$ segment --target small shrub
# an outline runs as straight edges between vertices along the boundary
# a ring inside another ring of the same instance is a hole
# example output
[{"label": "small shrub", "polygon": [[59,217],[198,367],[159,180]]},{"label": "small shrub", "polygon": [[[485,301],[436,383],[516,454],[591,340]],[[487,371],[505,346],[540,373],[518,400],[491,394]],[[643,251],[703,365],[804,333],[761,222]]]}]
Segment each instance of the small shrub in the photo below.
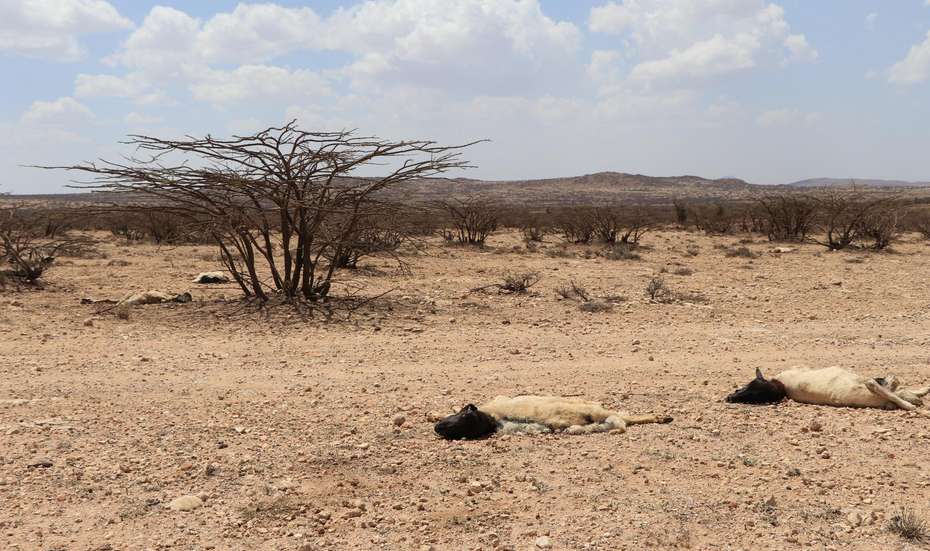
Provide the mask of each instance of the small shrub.
[{"label": "small shrub", "polygon": [[646,293],[650,299],[657,302],[661,302],[669,300],[671,296],[671,290],[667,287],[663,278],[656,276],[650,280],[646,287]]},{"label": "small shrub", "polygon": [[890,519],[887,527],[888,531],[906,540],[917,542],[922,542],[930,538],[930,530],[925,520],[912,511],[905,508],[900,508]]},{"label": "small shrub", "polygon": [[485,291],[491,289],[496,288],[500,294],[526,294],[530,288],[539,282],[540,278],[539,274],[535,272],[525,272],[523,273],[511,273],[504,276],[503,282],[497,283],[471,289],[471,293]]},{"label": "small shrub", "polygon": [[674,274],[680,276],[690,276],[694,274],[693,270],[687,267],[680,267],[675,269]]},{"label": "small shrub", "polygon": [[524,225],[521,229],[522,236],[527,245],[543,242],[544,238],[547,233],[547,228],[535,223],[533,224]]},{"label": "small shrub", "polygon": [[691,257],[695,257],[699,255],[700,251],[700,247],[699,247],[695,245],[690,245],[686,248],[685,255]]},{"label": "small shrub", "polygon": [[633,247],[631,245],[620,243],[606,248],[599,252],[598,255],[608,260],[640,260],[641,256],[633,251]]},{"label": "small shrub", "polygon": [[587,302],[591,301],[591,296],[585,288],[577,285],[573,280],[567,285],[560,286],[556,291],[561,298],[569,300],[579,300],[583,302]]},{"label": "small shrub", "polygon": [[503,284],[500,287],[502,292],[517,294],[524,294],[533,286],[539,282],[540,278],[538,274],[534,272],[527,272],[518,274],[509,274],[505,276]]}]

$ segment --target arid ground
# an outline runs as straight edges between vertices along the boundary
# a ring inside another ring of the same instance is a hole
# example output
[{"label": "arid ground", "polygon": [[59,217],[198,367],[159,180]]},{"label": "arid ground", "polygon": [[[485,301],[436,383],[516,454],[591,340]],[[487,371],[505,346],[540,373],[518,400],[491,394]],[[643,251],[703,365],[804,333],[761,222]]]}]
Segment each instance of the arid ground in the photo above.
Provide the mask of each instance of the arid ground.
[{"label": "arid ground", "polygon": [[[930,384],[930,246],[910,234],[889,253],[835,252],[810,244],[780,254],[765,240],[743,243],[758,257],[725,256],[739,238],[670,231],[646,234],[640,260],[607,260],[574,247],[557,253],[556,239],[528,252],[514,234],[495,234],[484,251],[434,243],[425,254],[405,256],[411,272],[401,272],[387,259],[366,259],[357,273],[344,273],[370,296],[396,289],[345,319],[306,318],[284,306],[261,312],[240,303],[234,286],[206,287],[189,283],[195,273],[219,267],[210,246],[163,247],[107,242],[100,247],[106,257],[65,259],[49,273],[45,289],[0,292],[0,549],[51,550],[580,549],[919,549],[885,529],[901,506],[930,519],[930,420],[902,411],[853,410],[786,403],[766,408],[724,404],[721,398],[750,379],[756,366],[769,375],[793,365],[841,365],[872,376],[893,372],[907,382]],[[635,413],[670,413],[673,424],[631,427],[626,434],[503,436],[472,442],[444,442],[434,435],[430,418],[497,395],[522,393],[577,395]],[[144,289],[193,292],[193,304],[136,307],[127,320],[81,298],[113,298]],[[509,272],[537,271],[542,279],[526,296],[468,292]],[[561,299],[555,291],[571,280],[615,304],[609,311],[582,312],[577,301]],[[652,303],[643,291],[651,278],[660,272],[678,298],[670,303]],[[180,496],[199,496],[202,506],[183,512],[168,506]]]}]

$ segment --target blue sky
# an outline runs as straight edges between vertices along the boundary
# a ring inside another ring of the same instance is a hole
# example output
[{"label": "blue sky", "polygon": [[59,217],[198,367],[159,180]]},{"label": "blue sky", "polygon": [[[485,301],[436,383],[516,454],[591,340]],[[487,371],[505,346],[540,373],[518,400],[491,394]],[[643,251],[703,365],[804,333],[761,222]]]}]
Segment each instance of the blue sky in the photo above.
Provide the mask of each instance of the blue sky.
[{"label": "blue sky", "polygon": [[21,165],[70,163],[127,153],[118,143],[129,132],[165,136],[242,133],[296,118],[305,129],[324,130],[351,128],[389,138],[431,138],[448,144],[490,138],[467,154],[476,167],[467,176],[494,179],[554,177],[608,170],[663,175],[733,176],[768,185],[819,176],[930,180],[930,0],[475,0],[280,1],[272,3],[69,0],[5,0],[0,7],[0,68],[8,85],[0,88],[0,192],[33,193],[63,191],[67,176],[25,168]]}]

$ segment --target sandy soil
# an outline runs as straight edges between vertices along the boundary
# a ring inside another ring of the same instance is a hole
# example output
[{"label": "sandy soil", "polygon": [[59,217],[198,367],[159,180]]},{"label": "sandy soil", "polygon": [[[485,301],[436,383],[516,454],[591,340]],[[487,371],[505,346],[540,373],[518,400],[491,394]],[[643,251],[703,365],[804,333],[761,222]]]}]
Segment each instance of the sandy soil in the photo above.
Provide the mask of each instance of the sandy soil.
[{"label": "sandy soil", "polygon": [[[107,242],[107,258],[70,259],[50,274],[46,290],[0,293],[0,550],[262,549],[266,550],[363,549],[918,549],[884,529],[901,505],[930,518],[930,421],[910,413],[818,407],[787,403],[773,407],[730,406],[720,399],[760,367],[769,375],[792,365],[841,365],[872,376],[893,372],[908,382],[930,384],[930,249],[912,236],[891,254],[829,253],[812,244],[782,255],[760,240],[747,245],[759,258],[728,258],[718,246],[737,241],[675,231],[647,234],[641,260],[548,256],[554,242],[535,252],[519,251],[516,235],[495,236],[485,252],[438,245],[426,256],[408,257],[413,275],[398,273],[387,260],[369,260],[354,278],[374,293],[397,287],[386,299],[341,323],[306,320],[283,308],[266,315],[234,304],[235,289],[193,286],[192,275],[216,267],[210,247],[160,248]],[[435,438],[428,417],[499,394],[575,394],[627,411],[671,413],[674,424],[631,427],[627,434],[510,436],[453,444]],[[81,297],[110,298],[143,289],[193,292],[194,304],[138,307],[127,321],[80,302]],[[469,288],[498,281],[504,271],[538,271],[542,278],[528,296],[468,295]],[[554,291],[571,279],[597,295],[623,295],[611,312],[586,313]],[[669,304],[650,303],[643,291],[648,280],[665,267],[668,286],[690,298]],[[202,507],[176,512],[167,505],[185,495],[199,496]]]}]

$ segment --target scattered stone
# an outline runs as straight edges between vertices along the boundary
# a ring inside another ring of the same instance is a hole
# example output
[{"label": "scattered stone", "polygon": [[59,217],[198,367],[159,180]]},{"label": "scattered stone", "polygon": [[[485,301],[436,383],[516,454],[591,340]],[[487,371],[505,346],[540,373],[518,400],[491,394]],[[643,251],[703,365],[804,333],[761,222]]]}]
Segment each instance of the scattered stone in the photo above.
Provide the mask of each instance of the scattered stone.
[{"label": "scattered stone", "polygon": [[53,466],[53,463],[50,459],[42,457],[44,458],[37,458],[28,463],[28,468],[49,468]]},{"label": "scattered stone", "polygon": [[819,432],[823,430],[823,426],[821,421],[818,419],[813,419],[810,423],[808,428],[812,432]]},{"label": "scattered stone", "polygon": [[541,549],[548,549],[552,546],[550,538],[546,536],[541,536],[535,540],[535,544],[536,548]]},{"label": "scattered stone", "polygon": [[83,325],[86,327],[93,327],[94,325],[94,320],[91,318],[89,318],[84,320]]},{"label": "scattered stone", "polygon": [[392,421],[393,425],[398,427],[402,426],[405,422],[406,421],[406,417],[402,414],[398,414],[393,417]]},{"label": "scattered stone", "polygon": [[199,497],[195,495],[186,495],[175,498],[166,506],[173,511],[191,511],[199,508],[203,506],[203,500]]}]

